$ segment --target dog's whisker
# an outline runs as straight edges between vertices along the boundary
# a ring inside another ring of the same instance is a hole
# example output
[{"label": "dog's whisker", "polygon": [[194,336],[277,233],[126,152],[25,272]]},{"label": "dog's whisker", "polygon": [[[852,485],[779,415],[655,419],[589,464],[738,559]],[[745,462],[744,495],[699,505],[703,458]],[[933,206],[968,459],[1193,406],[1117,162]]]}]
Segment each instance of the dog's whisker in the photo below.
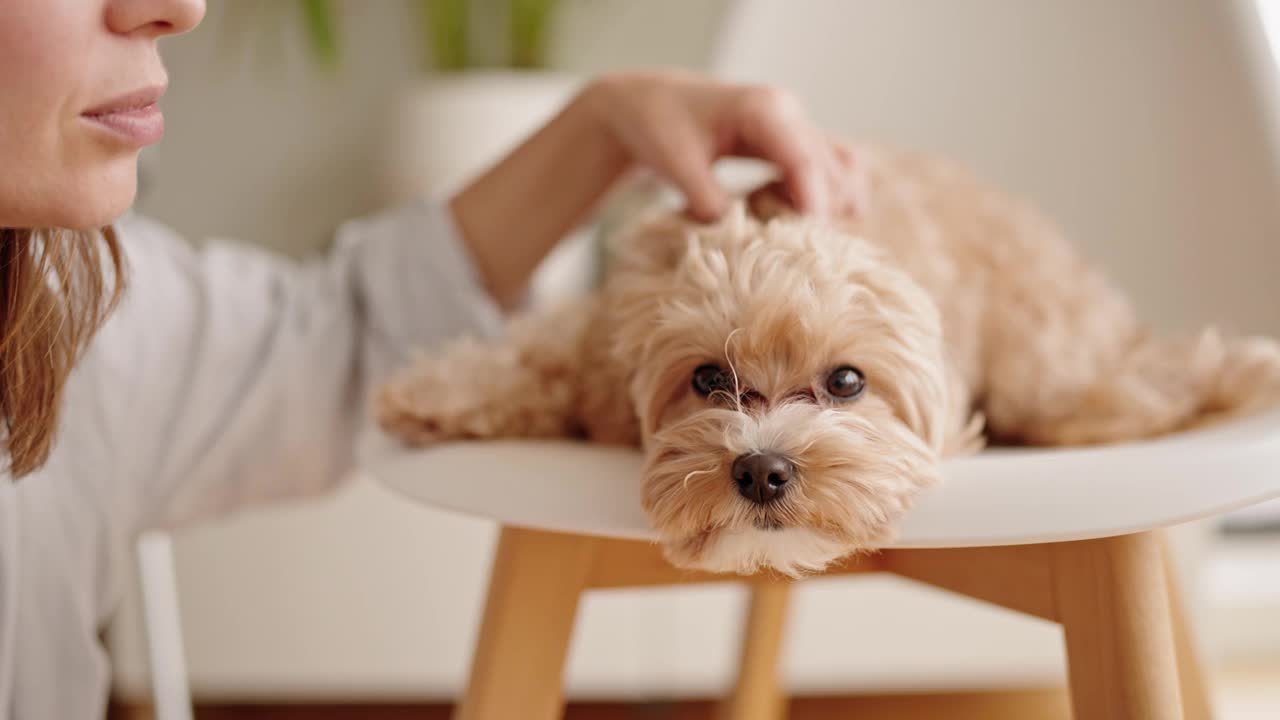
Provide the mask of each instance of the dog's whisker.
[{"label": "dog's whisker", "polygon": [[815,437],[811,439],[804,445],[796,451],[791,454],[795,457],[803,457],[816,445],[819,439]]},{"label": "dog's whisker", "polygon": [[715,473],[715,470],[709,470],[705,469],[703,470],[697,470],[691,471],[684,476],[681,484],[683,489],[687,492],[689,480],[693,477],[699,475]]},{"label": "dog's whisker", "polygon": [[724,352],[729,370],[733,378],[734,386],[734,397],[735,407],[738,412],[743,412],[742,399],[742,393],[740,381],[733,359],[731,348],[733,338],[743,329],[739,327],[731,331],[726,338],[724,346]]},{"label": "dog's whisker", "polygon": [[734,401],[736,395],[727,390],[716,390],[711,393],[710,397],[714,399],[720,399],[727,402]]}]

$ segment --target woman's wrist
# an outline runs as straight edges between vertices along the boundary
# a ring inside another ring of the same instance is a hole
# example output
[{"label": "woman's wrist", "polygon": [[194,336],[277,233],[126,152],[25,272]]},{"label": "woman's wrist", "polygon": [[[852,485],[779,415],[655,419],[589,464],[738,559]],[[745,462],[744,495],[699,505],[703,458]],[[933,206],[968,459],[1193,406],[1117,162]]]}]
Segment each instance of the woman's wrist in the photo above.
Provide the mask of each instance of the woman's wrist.
[{"label": "woman's wrist", "polygon": [[451,200],[450,207],[489,292],[503,307],[511,307],[521,296],[534,269],[559,240],[581,222],[630,164],[624,148],[616,139],[607,117],[608,92],[594,81],[585,87],[549,122],[493,168],[485,172]]},{"label": "woman's wrist", "polygon": [[616,93],[620,90],[621,76],[605,75],[589,81],[575,96],[566,110],[576,115],[576,122],[584,135],[585,149],[598,154],[606,163],[616,166],[621,174],[631,163],[631,159],[618,135],[610,109],[616,105]]}]

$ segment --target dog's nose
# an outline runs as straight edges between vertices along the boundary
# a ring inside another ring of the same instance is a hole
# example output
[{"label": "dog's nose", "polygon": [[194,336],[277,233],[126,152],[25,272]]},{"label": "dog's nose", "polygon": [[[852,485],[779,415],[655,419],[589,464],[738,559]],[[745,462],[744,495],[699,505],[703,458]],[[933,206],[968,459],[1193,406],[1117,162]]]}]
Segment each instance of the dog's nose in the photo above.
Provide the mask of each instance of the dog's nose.
[{"label": "dog's nose", "polygon": [[781,495],[786,485],[793,477],[795,469],[793,464],[780,454],[767,452],[741,455],[733,463],[731,472],[741,495],[755,503],[762,505],[772,501]]}]

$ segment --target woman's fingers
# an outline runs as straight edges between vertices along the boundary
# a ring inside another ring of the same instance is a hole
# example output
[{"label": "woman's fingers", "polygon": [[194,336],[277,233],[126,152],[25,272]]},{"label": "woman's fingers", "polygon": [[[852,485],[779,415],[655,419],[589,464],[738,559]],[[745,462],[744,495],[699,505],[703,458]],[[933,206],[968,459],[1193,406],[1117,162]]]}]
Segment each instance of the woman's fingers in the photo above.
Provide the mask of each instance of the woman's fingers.
[{"label": "woman's fingers", "polygon": [[856,187],[857,165],[852,148],[836,141],[811,122],[800,103],[788,93],[773,87],[733,85],[676,73],[641,73],[612,76],[596,84],[593,107],[616,143],[627,152],[630,161],[646,165],[675,185],[685,196],[690,214],[702,221],[716,220],[728,207],[728,198],[712,170],[716,159],[725,155],[752,157],[769,162],[777,168],[788,198],[798,211],[817,215],[850,214],[860,204]]},{"label": "woman's fingers", "polygon": [[701,132],[688,116],[674,118],[665,132],[656,137],[654,165],[660,174],[664,175],[685,195],[690,212],[698,221],[709,222],[718,219],[723,213],[727,204],[725,194],[713,172],[713,153],[705,132]]},{"label": "woman's fingers", "polygon": [[827,139],[829,147],[827,168],[829,182],[832,189],[833,204],[832,211],[834,215],[856,215],[866,210],[865,190],[865,174],[857,161],[854,149],[848,144],[838,139]]},{"label": "woman's fingers", "polygon": [[745,91],[737,110],[740,115],[736,124],[741,133],[740,144],[748,153],[777,166],[792,200],[801,212],[825,214],[829,211],[830,194],[824,167],[826,159],[816,137],[796,102],[786,93],[770,88],[752,88]]}]

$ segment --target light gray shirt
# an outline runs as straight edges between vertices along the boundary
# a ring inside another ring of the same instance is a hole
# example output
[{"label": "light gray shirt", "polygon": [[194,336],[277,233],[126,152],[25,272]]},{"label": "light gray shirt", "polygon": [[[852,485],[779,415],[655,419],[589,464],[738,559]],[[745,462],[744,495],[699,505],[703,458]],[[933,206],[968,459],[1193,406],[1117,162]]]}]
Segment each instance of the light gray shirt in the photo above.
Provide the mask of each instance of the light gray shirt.
[{"label": "light gray shirt", "polygon": [[356,433],[365,416],[369,385],[416,347],[465,332],[493,332],[501,314],[484,291],[445,206],[427,202],[344,225],[330,256],[303,265],[248,247],[216,242],[197,250],[165,228],[142,219],[126,219],[119,227],[128,265],[129,291],[69,381],[60,432],[48,465],[15,484],[0,477],[0,720],[87,720],[104,716],[110,669],[98,635],[121,597],[121,561],[135,535],[143,529],[182,526],[256,502],[319,491],[334,485],[351,463]]}]

